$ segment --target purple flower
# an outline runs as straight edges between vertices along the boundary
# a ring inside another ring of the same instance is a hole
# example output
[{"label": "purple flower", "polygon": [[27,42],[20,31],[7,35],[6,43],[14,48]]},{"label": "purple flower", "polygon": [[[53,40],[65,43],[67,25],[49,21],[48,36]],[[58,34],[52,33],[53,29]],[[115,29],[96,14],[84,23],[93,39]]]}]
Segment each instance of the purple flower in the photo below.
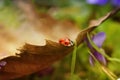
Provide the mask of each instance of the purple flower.
[{"label": "purple flower", "polygon": [[0,66],[4,66],[8,63],[5,61],[1,61],[0,64]]},{"label": "purple flower", "polygon": [[[106,65],[106,60],[104,56],[94,49],[88,40],[88,38],[86,41],[91,53],[92,53],[93,56],[91,56],[90,54],[89,61],[91,65],[94,65],[95,59],[94,61],[93,55],[98,61],[104,65]],[[93,36],[92,40],[95,44],[97,46],[100,48],[101,48],[104,41],[106,37],[105,33],[103,32],[98,33],[97,35]]]},{"label": "purple flower", "polygon": [[3,67],[8,63],[5,61],[0,61],[0,69],[2,69],[2,67]]},{"label": "purple flower", "polygon": [[87,3],[97,5],[104,5],[109,1],[107,0],[86,0]]},{"label": "purple flower", "polygon": [[111,0],[111,2],[113,6],[117,6],[118,7],[119,6],[120,8],[120,0]]}]

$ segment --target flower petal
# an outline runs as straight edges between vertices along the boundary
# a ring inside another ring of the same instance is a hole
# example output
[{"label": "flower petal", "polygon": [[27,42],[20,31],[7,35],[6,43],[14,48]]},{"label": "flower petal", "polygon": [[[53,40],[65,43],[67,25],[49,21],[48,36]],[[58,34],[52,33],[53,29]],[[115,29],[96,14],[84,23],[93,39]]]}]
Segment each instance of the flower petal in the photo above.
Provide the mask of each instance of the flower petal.
[{"label": "flower petal", "polygon": [[119,6],[120,8],[120,0],[112,0],[111,2],[113,6]]},{"label": "flower petal", "polygon": [[86,2],[90,4],[99,5],[104,5],[109,1],[107,0],[87,0]]},{"label": "flower petal", "polygon": [[103,43],[106,38],[106,36],[104,32],[101,32],[99,33],[92,38],[94,39],[92,39],[95,44],[100,48],[101,47]]},{"label": "flower petal", "polygon": [[87,0],[86,2],[90,4],[97,4],[98,0]]},{"label": "flower petal", "polygon": [[108,1],[109,0],[98,0],[98,5],[105,5]]},{"label": "flower petal", "polygon": [[99,62],[103,64],[103,65],[107,65],[105,64],[107,63],[105,57],[101,54],[97,52],[94,52],[93,54]]},{"label": "flower petal", "polygon": [[92,66],[93,66],[95,61],[94,60],[92,56],[90,55],[89,57],[89,61]]},{"label": "flower petal", "polygon": [[8,63],[6,61],[0,61],[0,66],[4,66]]},{"label": "flower petal", "polygon": [[[90,51],[92,54],[96,59],[96,60],[100,62],[101,64],[106,65],[107,62],[106,61],[105,57],[101,54],[95,49],[94,48],[92,45],[92,43],[91,45],[89,39],[85,39],[86,42],[90,50]],[[92,38],[92,40],[95,44],[97,47],[101,48],[102,45],[106,37],[105,33],[103,32],[101,32],[99,33]],[[95,59],[91,56],[90,55],[89,60],[91,65],[94,65]],[[87,38],[89,38],[88,36]]]}]

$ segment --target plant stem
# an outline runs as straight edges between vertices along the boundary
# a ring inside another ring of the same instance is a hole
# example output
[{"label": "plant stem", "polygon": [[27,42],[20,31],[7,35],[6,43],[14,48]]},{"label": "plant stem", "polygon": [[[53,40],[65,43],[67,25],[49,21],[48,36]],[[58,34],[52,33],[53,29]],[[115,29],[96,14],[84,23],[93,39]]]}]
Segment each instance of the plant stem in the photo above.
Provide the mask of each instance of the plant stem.
[{"label": "plant stem", "polygon": [[104,66],[101,66],[101,68],[104,72],[105,73],[109,76],[111,80],[116,80],[117,78],[117,76],[112,72]]},{"label": "plant stem", "polygon": [[74,48],[72,56],[71,69],[71,80],[75,80],[73,79],[75,67],[76,59],[77,45],[75,41],[75,43]]},{"label": "plant stem", "polygon": [[99,50],[101,51],[101,54],[105,56],[108,60],[118,62],[120,63],[120,59],[114,58],[112,58],[107,55],[106,54],[104,50],[103,49]]},{"label": "plant stem", "polygon": [[[97,64],[96,66],[97,66],[98,69],[100,67],[100,69],[102,69],[104,71],[104,73],[106,73],[109,77],[112,80],[116,80],[117,77],[116,77],[116,75],[114,75],[109,69],[106,68],[106,67],[100,64],[100,63],[90,51],[88,51],[90,55],[93,57],[94,60],[96,61]],[[101,66],[101,67],[100,66]]]}]

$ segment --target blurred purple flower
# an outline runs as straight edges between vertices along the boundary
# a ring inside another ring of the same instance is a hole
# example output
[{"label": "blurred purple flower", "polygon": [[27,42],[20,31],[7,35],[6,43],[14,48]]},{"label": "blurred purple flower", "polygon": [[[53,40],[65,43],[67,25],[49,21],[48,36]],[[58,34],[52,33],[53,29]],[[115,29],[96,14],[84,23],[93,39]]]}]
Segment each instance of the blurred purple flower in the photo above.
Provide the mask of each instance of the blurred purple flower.
[{"label": "blurred purple flower", "polygon": [[100,5],[104,5],[109,1],[107,0],[87,0],[85,1],[89,4]]},{"label": "blurred purple flower", "polygon": [[[106,65],[106,61],[105,57],[94,49],[88,40],[86,40],[88,46],[90,50],[90,51],[98,61],[104,65]],[[105,33],[103,32],[101,32],[99,33],[94,36],[93,36],[92,40],[95,44],[96,45],[100,48],[101,48],[104,41],[106,37]],[[95,60],[94,59],[90,54],[89,61],[91,65],[94,65]]]},{"label": "blurred purple flower", "polygon": [[4,66],[8,63],[5,61],[1,61],[0,64],[0,66]]},{"label": "blurred purple flower", "polygon": [[5,61],[0,61],[0,69],[2,69],[2,67],[3,67],[8,63]]},{"label": "blurred purple flower", "polygon": [[111,2],[113,6],[117,6],[118,7],[119,6],[120,8],[120,0],[111,0]]}]

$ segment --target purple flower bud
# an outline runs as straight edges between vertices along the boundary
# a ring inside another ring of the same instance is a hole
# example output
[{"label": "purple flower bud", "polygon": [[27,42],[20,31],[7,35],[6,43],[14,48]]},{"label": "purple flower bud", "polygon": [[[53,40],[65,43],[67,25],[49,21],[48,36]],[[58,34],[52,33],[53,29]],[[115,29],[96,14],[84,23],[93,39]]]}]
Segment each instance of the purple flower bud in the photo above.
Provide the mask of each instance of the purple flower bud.
[{"label": "purple flower bud", "polygon": [[103,46],[102,45],[106,37],[106,36],[104,32],[101,32],[97,34],[93,37],[92,41],[93,39],[93,41],[99,48]]},{"label": "purple flower bud", "polygon": [[94,65],[94,61],[95,61],[91,55],[89,57],[89,61],[92,66]]},{"label": "purple flower bud", "polygon": [[6,61],[0,61],[0,66],[4,66],[8,63]]},{"label": "purple flower bud", "polygon": [[3,67],[8,63],[5,61],[0,61],[0,71],[2,70],[2,66]]},{"label": "purple flower bud", "polygon": [[87,0],[86,2],[89,4],[100,5],[104,5],[109,1],[107,0]]},{"label": "purple flower bud", "polygon": [[[92,54],[92,56],[93,54],[95,58],[101,63],[105,65],[106,65],[106,61],[105,57],[94,49],[88,40],[85,40]],[[92,40],[96,45],[97,46],[100,48],[101,48],[104,41],[106,37],[105,33],[103,32],[101,32],[97,34],[92,38]],[[94,59],[90,54],[89,61],[91,65],[94,65],[95,60]]]},{"label": "purple flower bud", "polygon": [[[93,54],[95,57],[101,64],[106,65],[106,61],[105,57],[101,54],[97,52],[94,52]],[[94,59],[90,54],[89,61],[91,65],[94,65],[95,60]]]},{"label": "purple flower bud", "polygon": [[120,0],[112,0],[111,2],[113,6],[120,7]]}]

